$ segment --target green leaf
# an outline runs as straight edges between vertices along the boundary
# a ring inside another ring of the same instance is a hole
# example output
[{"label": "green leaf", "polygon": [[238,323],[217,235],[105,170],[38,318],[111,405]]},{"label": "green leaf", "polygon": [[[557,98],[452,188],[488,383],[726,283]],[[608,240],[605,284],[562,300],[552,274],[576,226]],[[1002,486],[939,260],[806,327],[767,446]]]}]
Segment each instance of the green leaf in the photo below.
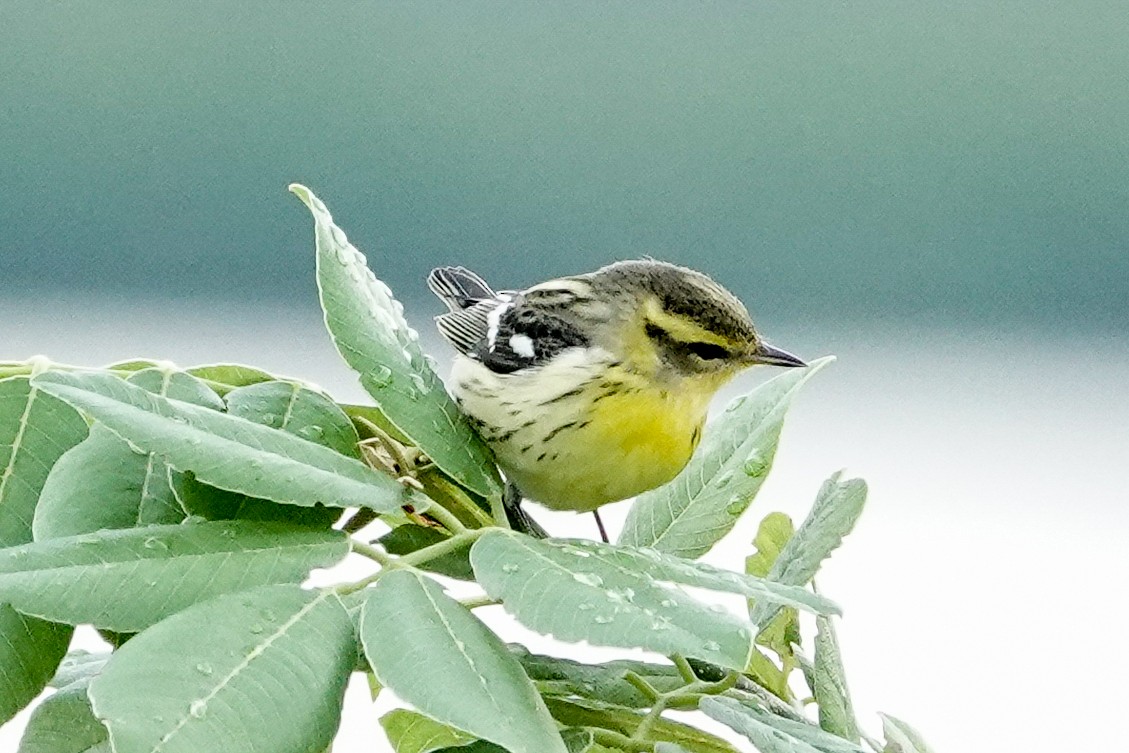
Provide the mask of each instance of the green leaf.
[{"label": "green leaf", "polygon": [[746,573],[763,578],[767,578],[772,566],[776,561],[781,551],[794,534],[794,529],[791,519],[783,513],[773,512],[765,516],[760,523],[753,542],[756,551],[746,558]]},{"label": "green leaf", "polygon": [[107,725],[115,753],[199,753],[203,751],[239,751],[243,753],[306,753],[327,749],[338,727],[345,686],[357,653],[352,622],[333,591],[306,591],[294,585],[275,585],[223,596],[190,607],[141,633],[117,651],[88,691],[97,717]]},{"label": "green leaf", "polygon": [[[798,612],[793,608],[783,608],[758,634],[756,640],[759,645],[766,646],[780,657],[782,666],[778,667],[758,650],[746,671],[761,685],[783,699],[790,700],[792,696],[788,684],[788,677],[798,664],[793,647],[801,642]],[[784,513],[775,512],[767,515],[761,522],[754,540],[755,553],[746,558],[746,573],[760,577],[766,577],[783,548],[795,532],[791,521]],[[749,600],[750,615],[755,605],[755,600]]]},{"label": "green leaf", "polygon": [[918,731],[907,723],[890,715],[879,713],[883,723],[884,735],[886,739],[886,745],[883,753],[932,753],[932,749],[928,746]]},{"label": "green leaf", "polygon": [[[811,581],[825,558],[840,545],[844,536],[851,531],[861,513],[866,500],[867,488],[865,481],[858,479],[840,480],[840,473],[836,473],[823,484],[811,511],[776,559],[767,576],[769,580],[788,585],[801,586]],[[777,612],[779,606],[766,602],[755,604],[750,611],[750,619],[757,625],[767,625]]]},{"label": "green leaf", "polygon": [[94,417],[137,448],[161,455],[171,467],[181,471],[192,471],[199,480],[216,487],[282,503],[309,507],[319,503],[336,507],[368,507],[381,512],[394,512],[409,502],[419,511],[428,508],[427,498],[409,492],[395,480],[326,447],[247,420],[154,395],[108,375],[49,372],[36,377],[35,385]]},{"label": "green leaf", "polygon": [[277,379],[277,377],[259,369],[245,365],[220,363],[197,366],[186,369],[187,373],[207,382],[221,397],[236,388]]},{"label": "green leaf", "polygon": [[627,660],[622,660],[593,665],[556,657],[531,654],[521,646],[510,646],[511,651],[521,663],[527,675],[534,681],[542,695],[586,698],[633,709],[651,708],[652,700],[624,679],[628,671],[640,676],[659,692],[669,692],[683,687],[685,683],[675,666]]},{"label": "green leaf", "polygon": [[330,448],[346,456],[360,459],[359,437],[350,419],[338,405],[322,394],[294,382],[270,381],[233,389],[225,398],[229,414],[287,432]]},{"label": "green leaf", "polygon": [[420,347],[417,335],[405,321],[402,308],[386,285],[375,278],[367,266],[365,257],[349,243],[343,231],[336,226],[326,206],[307,188],[296,183],[289,188],[310,209],[315,221],[318,289],[328,331],[344,360],[359,373],[361,384],[392,423],[428,455],[438,468],[472,491],[489,498],[501,494],[500,481],[490,453],[455,404]]},{"label": "green leaf", "polygon": [[508,651],[503,643],[463,606],[446,595],[436,583],[417,573],[399,570],[384,575],[371,590],[363,608],[360,631],[365,654],[381,683],[427,716],[476,737],[496,743],[512,753],[568,753],[543,702],[516,659]]},{"label": "green leaf", "polygon": [[78,649],[67,653],[63,658],[49,684],[52,688],[59,689],[83,680],[88,680],[99,673],[111,656],[111,652],[94,652]]},{"label": "green leaf", "polygon": [[[187,516],[177,490],[184,479],[155,454],[135,452],[127,442],[102,425],[94,425],[86,439],[63,455],[52,469],[43,488],[33,525],[35,538],[40,540],[92,532],[107,528],[126,528],[144,525],[179,523]],[[146,368],[133,373],[127,381],[153,393],[215,410],[224,409],[223,401],[201,381],[182,372]]]},{"label": "green leaf", "polygon": [[658,564],[640,554],[619,556],[624,550],[613,547],[581,547],[573,543],[539,540],[513,532],[497,530],[483,535],[473,546],[470,560],[481,585],[490,596],[502,600],[507,611],[528,628],[571,642],[584,641],[597,645],[647,649],[666,655],[680,653],[739,670],[747,665],[752,643],[752,626],[721,609],[717,611],[677,589],[665,586],[639,564],[639,557],[654,567]]},{"label": "green leaf", "polygon": [[87,694],[89,679],[84,679],[64,687],[38,705],[29,720],[17,753],[111,753],[108,731],[94,715]]},{"label": "green leaf", "polygon": [[127,381],[151,393],[217,411],[223,411],[225,407],[223,400],[201,380],[184,372],[160,368],[141,369],[129,376]]},{"label": "green leaf", "polygon": [[728,697],[706,697],[700,702],[699,709],[708,716],[746,737],[762,753],[866,753],[862,748],[811,725],[776,716]]},{"label": "green leaf", "polygon": [[168,466],[155,455],[135,452],[125,441],[103,426],[95,424],[87,439],[63,455],[55,465],[47,479],[34,518],[33,527],[35,540],[42,540],[108,529],[117,529],[154,524],[169,524],[181,522],[186,515],[177,498]]},{"label": "green leaf", "polygon": [[72,633],[71,627],[54,624],[23,615],[7,604],[0,603],[0,724],[5,723],[35,698],[48,683],[66,652]]},{"label": "green leaf", "polygon": [[[632,735],[643,720],[643,715],[631,710],[613,705],[585,699],[563,699],[550,697],[545,699],[553,716],[562,724],[573,727],[588,727],[608,729],[627,736]],[[678,744],[694,753],[738,753],[737,748],[709,733],[681,723],[661,718],[651,729],[650,738]]]},{"label": "green leaf", "polygon": [[51,468],[62,454],[86,437],[87,427],[81,416],[66,404],[32,386],[27,378],[16,377],[0,380],[0,547],[22,544],[32,539],[32,521],[38,498]]},{"label": "green leaf", "polygon": [[145,359],[133,359],[111,363],[101,368],[104,371],[121,372],[135,372],[145,369],[162,367],[162,362],[150,359]]},{"label": "green leaf", "polygon": [[87,624],[122,632],[138,631],[193,604],[216,595],[269,583],[294,583],[302,581],[311,569],[333,565],[350,551],[344,534],[334,531],[320,531],[260,522],[227,521],[103,531],[51,540],[0,550],[0,601],[10,602],[15,608],[32,615],[69,624]]},{"label": "green leaf", "polygon": [[853,742],[860,741],[860,734],[848,689],[837,638],[831,619],[821,616],[816,619],[817,629],[812,677],[813,681],[812,691],[818,706],[820,726],[825,730]]},{"label": "green leaf", "polygon": [[249,520],[288,523],[292,525],[328,529],[342,516],[342,509],[317,504],[309,507],[281,504],[213,487],[198,481],[192,472],[183,474],[176,491],[179,501],[188,514],[207,520]]},{"label": "green leaf", "polygon": [[760,489],[771,467],[786,413],[795,394],[813,375],[834,359],[827,357],[815,361],[806,369],[790,369],[761,385],[745,396],[735,399],[707,429],[701,446],[681,473],[670,483],[639,496],[631,508],[619,539],[620,544],[654,548],[691,559],[701,556],[730,531]]},{"label": "green leaf", "polygon": [[418,713],[404,709],[394,709],[381,717],[380,723],[395,753],[430,753],[448,748],[460,747],[475,742],[477,738],[435,721]]},{"label": "green leaf", "polygon": [[[12,547],[32,540],[32,523],[37,503],[50,469],[62,454],[86,437],[87,427],[81,416],[65,404],[33,387],[27,377],[0,379],[0,547]],[[51,624],[16,612],[0,595],[0,724],[5,722],[37,696],[49,680],[66,651],[72,632],[71,627]]]}]

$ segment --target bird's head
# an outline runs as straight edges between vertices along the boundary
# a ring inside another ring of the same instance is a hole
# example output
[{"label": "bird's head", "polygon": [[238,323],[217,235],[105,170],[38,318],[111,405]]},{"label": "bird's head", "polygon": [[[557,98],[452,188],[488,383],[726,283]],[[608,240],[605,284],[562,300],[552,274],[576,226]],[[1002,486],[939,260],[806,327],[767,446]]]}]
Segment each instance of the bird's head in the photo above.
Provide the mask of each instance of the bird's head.
[{"label": "bird's head", "polygon": [[610,331],[615,333],[614,341],[604,345],[623,358],[625,366],[671,385],[689,381],[718,388],[742,369],[759,364],[793,367],[806,365],[800,358],[768,344],[757,332],[746,308],[734,295],[704,274],[672,264],[650,260],[618,262],[590,274],[589,281],[605,300],[626,300],[631,304],[616,308],[624,314]]}]

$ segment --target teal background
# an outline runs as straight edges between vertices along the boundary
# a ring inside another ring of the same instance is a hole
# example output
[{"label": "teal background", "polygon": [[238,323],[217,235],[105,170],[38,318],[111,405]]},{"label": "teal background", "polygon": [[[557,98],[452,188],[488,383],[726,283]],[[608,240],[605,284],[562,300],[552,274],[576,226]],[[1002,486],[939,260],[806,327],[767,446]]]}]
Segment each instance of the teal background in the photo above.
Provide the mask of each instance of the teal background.
[{"label": "teal background", "polygon": [[1129,325],[1129,10],[1104,0],[999,2],[853,2],[563,3],[35,2],[7,0],[0,11],[0,296],[79,290],[102,296],[254,301],[312,298],[309,218],[284,187],[293,180],[310,185],[402,298],[422,300],[426,270],[438,263],[466,263],[506,288],[646,254],[702,268],[731,286],[763,321],[914,319],[943,324],[1097,330]]}]

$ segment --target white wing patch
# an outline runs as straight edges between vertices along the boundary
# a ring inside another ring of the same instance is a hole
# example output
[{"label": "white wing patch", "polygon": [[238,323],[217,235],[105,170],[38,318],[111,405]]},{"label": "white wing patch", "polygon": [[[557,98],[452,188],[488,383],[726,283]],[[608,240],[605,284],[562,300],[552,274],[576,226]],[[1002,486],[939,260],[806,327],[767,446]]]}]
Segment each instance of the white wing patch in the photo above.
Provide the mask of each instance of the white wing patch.
[{"label": "white wing patch", "polygon": [[530,337],[522,334],[515,334],[510,337],[509,342],[509,346],[514,353],[524,358],[533,359],[535,355],[534,345]]},{"label": "white wing patch", "polygon": [[499,300],[504,301],[502,304],[496,307],[487,314],[487,343],[489,351],[493,351],[496,343],[496,339],[499,331],[501,320],[504,315],[513,305],[513,296],[503,293],[498,296]]}]

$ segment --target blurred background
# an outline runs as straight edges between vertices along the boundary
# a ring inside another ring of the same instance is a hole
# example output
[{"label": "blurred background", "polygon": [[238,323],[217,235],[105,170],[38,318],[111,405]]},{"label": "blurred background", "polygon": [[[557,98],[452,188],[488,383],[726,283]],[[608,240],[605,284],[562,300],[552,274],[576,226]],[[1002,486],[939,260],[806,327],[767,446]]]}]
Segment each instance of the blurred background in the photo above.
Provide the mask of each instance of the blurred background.
[{"label": "blurred background", "polygon": [[[840,467],[869,479],[872,499],[858,529],[826,567],[820,586],[846,607],[840,637],[860,719],[874,733],[879,709],[913,722],[941,752],[1088,750],[1109,740],[1105,711],[1125,705],[1129,657],[1115,632],[1129,615],[1122,596],[1129,513],[1122,473],[1129,464],[1129,86],[1129,9],[1111,0],[996,2],[719,2],[195,3],[150,8],[111,0],[52,3],[5,0],[0,65],[0,361],[42,354],[89,366],[136,355],[186,364],[232,359],[316,381],[346,400],[363,394],[322,333],[313,280],[311,220],[285,186],[298,180],[319,193],[427,338],[437,306],[422,281],[436,264],[462,263],[507,288],[647,254],[707,271],[745,300],[771,341],[807,357],[834,352],[840,359],[800,395],[763,496],[714,559],[738,567],[760,516],[776,508],[802,518],[822,479]],[[339,753],[374,750],[375,714],[352,693]],[[587,519],[544,515],[555,529],[592,536]],[[0,750],[15,750],[20,720],[0,729]],[[744,391],[767,375],[757,372],[733,387]]]}]

